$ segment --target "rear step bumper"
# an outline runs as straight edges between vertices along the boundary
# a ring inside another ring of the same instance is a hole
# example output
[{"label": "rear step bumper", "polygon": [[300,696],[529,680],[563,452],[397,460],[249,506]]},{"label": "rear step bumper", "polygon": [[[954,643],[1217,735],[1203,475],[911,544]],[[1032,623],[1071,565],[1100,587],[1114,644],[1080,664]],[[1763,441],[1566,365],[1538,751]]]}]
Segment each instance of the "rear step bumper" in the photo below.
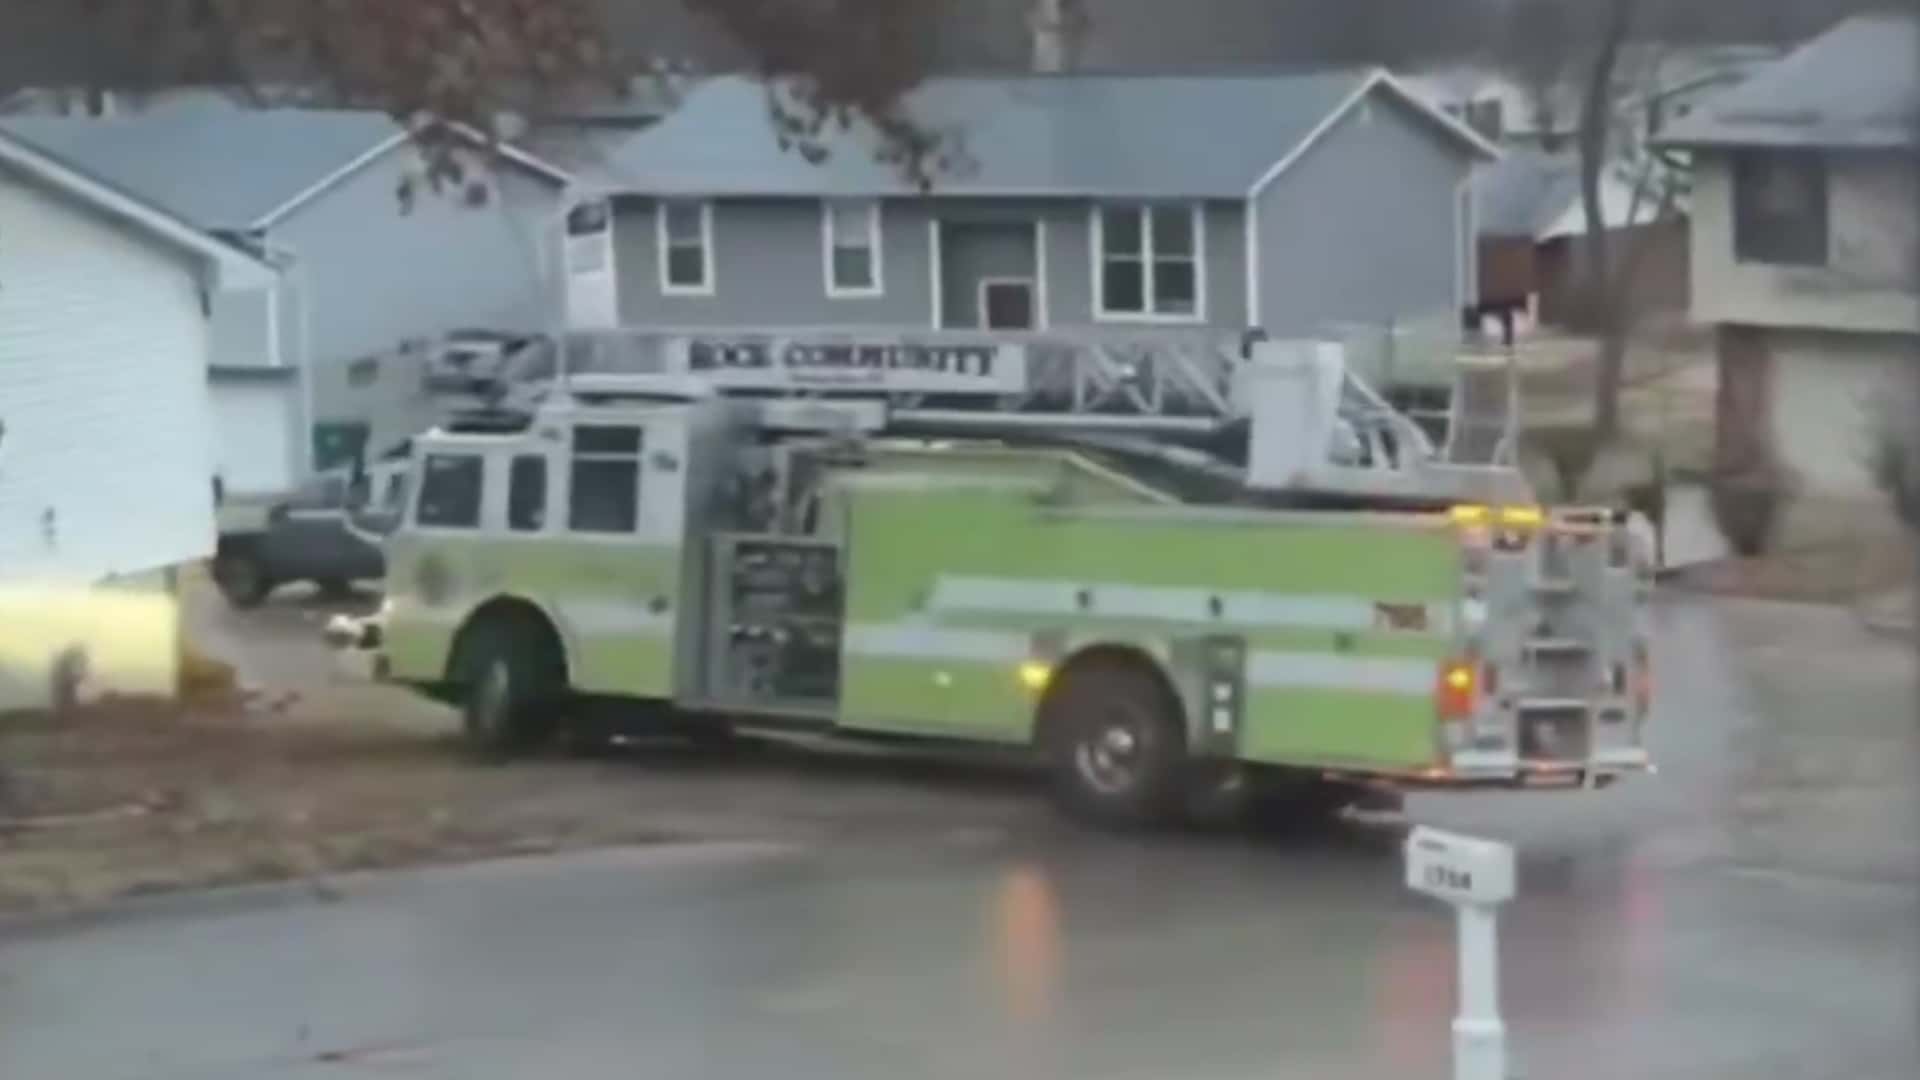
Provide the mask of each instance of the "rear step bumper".
[{"label": "rear step bumper", "polygon": [[1452,766],[1364,777],[1329,774],[1341,779],[1385,781],[1405,790],[1572,790],[1604,788],[1625,777],[1657,774],[1657,767],[1643,749],[1613,753],[1583,761],[1527,761],[1507,757],[1458,755]]}]

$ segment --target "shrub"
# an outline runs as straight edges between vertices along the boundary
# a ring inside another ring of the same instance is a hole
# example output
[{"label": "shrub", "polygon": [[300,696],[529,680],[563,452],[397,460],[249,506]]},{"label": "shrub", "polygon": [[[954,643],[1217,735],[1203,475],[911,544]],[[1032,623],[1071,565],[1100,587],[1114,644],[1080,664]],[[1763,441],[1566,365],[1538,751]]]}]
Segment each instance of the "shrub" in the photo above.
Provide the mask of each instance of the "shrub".
[{"label": "shrub", "polygon": [[1765,553],[1772,539],[1788,494],[1785,478],[1777,467],[1769,463],[1719,469],[1710,482],[1710,503],[1717,527],[1734,551],[1744,557],[1752,558]]}]

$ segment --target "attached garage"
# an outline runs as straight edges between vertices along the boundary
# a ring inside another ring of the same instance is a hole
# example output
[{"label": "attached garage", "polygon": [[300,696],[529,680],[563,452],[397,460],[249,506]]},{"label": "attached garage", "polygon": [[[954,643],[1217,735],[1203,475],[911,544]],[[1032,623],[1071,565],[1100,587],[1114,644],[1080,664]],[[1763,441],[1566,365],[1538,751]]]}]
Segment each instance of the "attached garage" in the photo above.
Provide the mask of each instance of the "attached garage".
[{"label": "attached garage", "polygon": [[1784,461],[1795,471],[1807,491],[1841,497],[1875,497],[1871,465],[1880,410],[1897,394],[1903,397],[1919,356],[1920,336],[1777,332],[1771,335],[1775,360],[1773,436]]}]

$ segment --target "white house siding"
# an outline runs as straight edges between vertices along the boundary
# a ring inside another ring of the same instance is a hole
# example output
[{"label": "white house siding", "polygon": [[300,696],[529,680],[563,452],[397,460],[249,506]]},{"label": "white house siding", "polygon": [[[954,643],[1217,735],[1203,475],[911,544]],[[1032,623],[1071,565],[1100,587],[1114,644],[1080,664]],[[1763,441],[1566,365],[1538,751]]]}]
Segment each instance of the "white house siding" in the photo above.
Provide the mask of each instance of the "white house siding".
[{"label": "white house siding", "polygon": [[1848,499],[1877,499],[1869,468],[1878,406],[1890,400],[1909,400],[1893,393],[1912,372],[1920,337],[1842,333],[1774,331],[1765,335],[1772,365],[1771,430],[1775,450],[1809,495]]},{"label": "white house siding", "polygon": [[[203,557],[213,550],[211,419],[207,379],[208,336],[197,273],[190,259],[147,242],[129,230],[0,171],[0,461],[0,710],[45,704],[54,653],[68,645],[82,644],[92,658],[96,687],[131,692],[165,692],[171,688],[176,629],[169,601],[151,590],[165,568]],[[146,588],[86,588],[110,577],[133,581]]]},{"label": "white house siding", "polygon": [[194,560],[212,551],[210,405],[206,385],[207,329],[197,274],[188,260],[47,194],[0,175],[0,419],[7,427],[0,445],[0,579],[45,578],[84,582]]},{"label": "white house siding", "polygon": [[1696,321],[1770,327],[1816,327],[1833,330],[1906,333],[1920,325],[1920,293],[1913,288],[1912,257],[1916,241],[1916,203],[1910,164],[1897,158],[1831,158],[1829,180],[1830,266],[1823,268],[1780,267],[1735,261],[1731,167],[1723,155],[1702,152],[1696,162],[1691,252],[1693,311]]}]

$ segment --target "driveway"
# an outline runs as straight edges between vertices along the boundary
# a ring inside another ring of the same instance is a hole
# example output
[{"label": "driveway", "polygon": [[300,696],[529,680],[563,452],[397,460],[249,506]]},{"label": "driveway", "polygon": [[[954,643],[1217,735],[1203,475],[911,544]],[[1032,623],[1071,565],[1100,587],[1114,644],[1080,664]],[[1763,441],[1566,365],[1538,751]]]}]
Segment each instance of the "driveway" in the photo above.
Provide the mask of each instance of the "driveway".
[{"label": "driveway", "polygon": [[[1359,829],[1291,840],[1216,835],[1137,839],[1098,836],[1054,824],[1020,784],[945,789],[955,816],[900,829],[783,832],[768,803],[763,841],[680,844],[343,879],[326,895],[285,887],[161,901],[92,919],[18,923],[0,931],[0,1075],[78,1080],[292,1077],[931,1077],[1246,1078],[1446,1077],[1453,934],[1446,912],[1402,890],[1393,834]],[[1522,894],[1502,922],[1504,999],[1519,1076],[1910,1078],[1920,1055],[1913,1036],[1920,895],[1913,841],[1920,756],[1908,654],[1835,610],[1682,600],[1660,606],[1659,776],[1595,794],[1418,798],[1412,818],[1511,840],[1522,850]],[[810,781],[787,776],[777,798],[818,804],[900,779],[829,768]]]}]

